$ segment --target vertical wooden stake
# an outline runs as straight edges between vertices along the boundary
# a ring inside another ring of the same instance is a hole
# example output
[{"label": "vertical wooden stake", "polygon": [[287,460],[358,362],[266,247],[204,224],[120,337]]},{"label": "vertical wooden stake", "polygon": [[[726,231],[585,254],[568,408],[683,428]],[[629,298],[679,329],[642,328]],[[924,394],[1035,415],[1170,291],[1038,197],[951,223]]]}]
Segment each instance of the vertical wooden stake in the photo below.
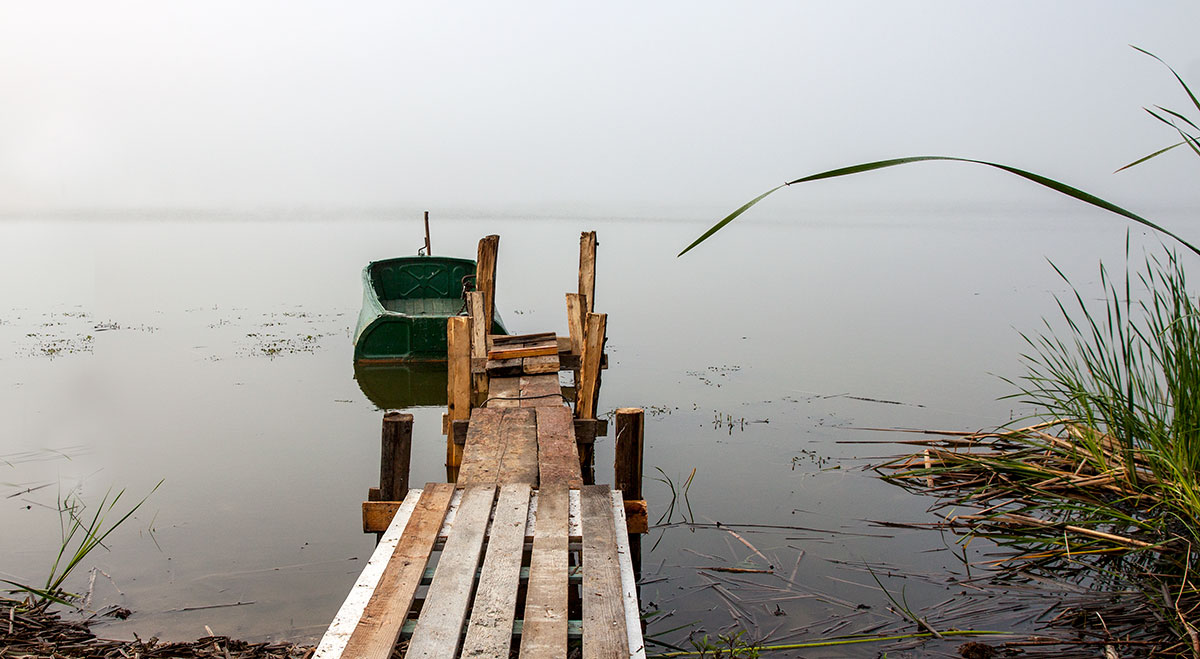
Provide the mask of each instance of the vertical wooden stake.
[{"label": "vertical wooden stake", "polygon": [[476,280],[476,290],[483,294],[483,319],[485,323],[485,334],[491,334],[494,312],[494,297],[496,281],[496,268],[499,239],[499,235],[488,235],[479,241],[478,250]]},{"label": "vertical wooden stake", "polygon": [[566,293],[567,314],[569,335],[571,342],[571,353],[577,356],[581,355],[583,350],[587,310],[587,302],[584,295],[576,293]]},{"label": "vertical wooden stake", "polygon": [[429,211],[425,210],[424,214],[425,236],[425,250],[424,252],[427,257],[431,255],[430,226],[429,223]]},{"label": "vertical wooden stake", "polygon": [[579,276],[578,293],[586,298],[586,309],[589,314],[594,311],[595,287],[595,269],[596,249],[598,244],[595,231],[581,232],[580,247]]},{"label": "vertical wooden stake", "polygon": [[489,330],[489,326],[484,319],[484,297],[482,292],[475,291],[467,294],[467,302],[471,322],[470,357],[472,364],[472,407],[480,406],[486,398],[488,387],[488,378],[486,371],[475,373],[475,362],[486,362]]},{"label": "vertical wooden stake", "polygon": [[380,501],[402,501],[406,496],[408,489],[413,419],[411,414],[392,411],[384,414],[382,426],[382,442],[380,484]]},{"label": "vertical wooden stake", "polygon": [[640,408],[621,408],[616,411],[616,439],[614,463],[614,488],[622,491],[624,500],[639,500],[643,498],[642,491],[644,432],[644,410]]},{"label": "vertical wooden stake", "polygon": [[600,372],[606,329],[606,314],[596,314],[592,313],[587,316],[585,341],[581,358],[580,381],[576,383],[576,400],[575,417],[582,419],[595,419],[600,385]]},{"label": "vertical wooden stake", "polygon": [[463,449],[454,442],[453,421],[470,419],[471,397],[470,347],[470,329],[471,321],[470,317],[456,316],[448,319],[447,324],[448,359],[448,395],[447,458],[446,465],[449,473],[453,468],[453,475],[457,476],[457,469],[461,464]]}]

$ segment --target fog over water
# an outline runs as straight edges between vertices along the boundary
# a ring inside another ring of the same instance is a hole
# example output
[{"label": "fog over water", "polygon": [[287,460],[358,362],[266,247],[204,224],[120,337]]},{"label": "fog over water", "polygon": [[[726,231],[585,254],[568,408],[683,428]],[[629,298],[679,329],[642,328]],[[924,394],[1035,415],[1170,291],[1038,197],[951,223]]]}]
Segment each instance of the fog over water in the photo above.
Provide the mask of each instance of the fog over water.
[{"label": "fog over water", "polygon": [[[5,3],[0,17],[0,209],[283,206],[484,208],[529,211],[553,204],[575,210],[631,203],[681,209],[734,207],[773,183],[852,162],[926,152],[1001,160],[1070,180],[1138,207],[1196,202],[1184,167],[1163,164],[1110,177],[1112,170],[1171,141],[1170,130],[1142,113],[1143,104],[1185,108],[1188,101],[1164,67],[1127,47],[1127,43],[1151,49],[1193,80],[1200,79],[1200,56],[1193,45],[1200,7],[1192,2],[1012,2],[981,5],[952,2],[606,3],[602,8],[543,2],[454,3],[206,2]],[[994,201],[1038,202],[1049,196],[996,173],[947,163],[874,175],[874,180],[827,184],[773,200],[763,213],[832,205]]]}]

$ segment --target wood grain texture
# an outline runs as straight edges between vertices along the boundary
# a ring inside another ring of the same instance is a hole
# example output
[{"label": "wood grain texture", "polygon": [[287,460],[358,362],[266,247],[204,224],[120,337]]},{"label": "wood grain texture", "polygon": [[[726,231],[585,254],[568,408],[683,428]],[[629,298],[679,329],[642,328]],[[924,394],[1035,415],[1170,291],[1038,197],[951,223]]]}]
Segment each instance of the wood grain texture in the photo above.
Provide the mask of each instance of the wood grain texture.
[{"label": "wood grain texture", "polygon": [[505,347],[522,344],[531,344],[542,343],[548,340],[554,340],[557,338],[555,332],[540,332],[536,333],[513,335],[498,335],[493,338],[494,348]]},{"label": "wood grain texture", "polygon": [[472,406],[481,403],[488,389],[488,377],[484,369],[475,369],[475,363],[485,363],[488,346],[487,338],[490,328],[485,319],[483,294],[477,290],[467,293],[467,300],[468,308],[471,319],[471,338]]},{"label": "wood grain texture", "polygon": [[561,394],[561,389],[557,372],[548,374],[526,375],[520,378],[520,407],[540,407],[544,406],[559,407],[564,404]]},{"label": "wood grain texture", "polygon": [[538,503],[520,650],[520,656],[529,659],[559,659],[567,656],[568,550],[568,492],[564,483],[553,483],[539,489]]},{"label": "wood grain texture", "polygon": [[504,450],[499,463],[497,481],[501,483],[526,483],[535,487],[538,477],[538,448],[535,410],[524,408],[511,408],[506,410],[501,429],[502,440],[504,444]]},{"label": "wood grain texture", "polygon": [[535,408],[537,415],[537,433],[540,488],[546,488],[549,484],[565,483],[567,487],[577,489],[582,486],[582,480],[579,457],[574,430],[574,424],[570,410],[562,406]]},{"label": "wood grain texture", "polygon": [[514,377],[491,377],[489,381],[489,399],[486,405],[491,408],[520,407],[520,376]]},{"label": "wood grain texture", "polygon": [[605,341],[606,323],[606,314],[596,314],[588,314],[584,348],[580,372],[580,381],[576,383],[576,418],[591,419],[595,418],[599,395],[601,358]]},{"label": "wood grain texture", "polygon": [[489,360],[499,360],[541,356],[554,355],[556,356],[558,352],[557,342],[553,339],[539,344],[529,345],[522,345],[510,347],[497,347],[488,351],[487,356]]},{"label": "wood grain texture", "polygon": [[456,655],[467,612],[495,494],[495,487],[490,485],[468,487],[465,491],[426,597],[427,606],[423,607],[406,654],[407,659],[430,658],[440,659]]},{"label": "wood grain texture", "polygon": [[560,363],[558,354],[556,353],[542,356],[526,357],[522,359],[522,372],[529,375],[546,374],[557,374],[560,369]]},{"label": "wood grain texture", "polygon": [[454,485],[443,483],[430,483],[425,487],[383,574],[343,652],[342,656],[369,659],[389,659],[399,635],[450,503]]},{"label": "wood grain texture", "polygon": [[514,483],[502,485],[489,534],[486,553],[461,654],[465,658],[508,659],[512,641],[512,629],[515,616],[517,595],[531,490],[530,484]]},{"label": "wood grain texture", "polygon": [[[470,319],[466,317],[450,317],[447,322],[448,368],[447,390],[448,394],[448,419],[452,421],[469,419],[471,407],[470,336]],[[453,442],[452,437],[447,435],[447,467],[459,467],[462,459],[461,448]]]},{"label": "wood grain texture", "polygon": [[483,317],[489,335],[493,324],[495,303],[494,302],[496,282],[496,268],[499,240],[499,235],[488,235],[481,239],[478,245],[476,279],[476,290],[483,294]]},{"label": "wood grain texture", "polygon": [[413,419],[413,415],[393,411],[385,414],[382,421],[381,438],[381,452],[380,499],[387,501],[400,501],[408,491],[408,485]]},{"label": "wood grain texture", "polygon": [[598,245],[595,231],[581,232],[580,245],[579,280],[578,293],[585,296],[586,310],[590,313],[594,311],[595,286],[596,258],[596,249]]},{"label": "wood grain texture", "polygon": [[642,500],[644,429],[644,410],[640,408],[621,408],[616,411],[616,444],[614,458],[614,483],[615,489],[622,491],[625,498],[631,500]]},{"label": "wood grain texture", "polygon": [[566,298],[568,329],[570,344],[570,352],[577,357],[582,353],[586,328],[587,303],[585,297],[578,293],[566,293]]},{"label": "wood grain texture", "polygon": [[505,450],[502,429],[505,408],[488,408],[474,409],[467,432],[467,440],[463,450],[463,459],[457,482],[461,486],[496,483],[501,459]]},{"label": "wood grain texture", "polygon": [[581,502],[583,561],[582,605],[583,611],[583,659],[628,659],[629,653],[620,569],[618,560],[612,497],[608,485],[584,486],[581,490]]}]

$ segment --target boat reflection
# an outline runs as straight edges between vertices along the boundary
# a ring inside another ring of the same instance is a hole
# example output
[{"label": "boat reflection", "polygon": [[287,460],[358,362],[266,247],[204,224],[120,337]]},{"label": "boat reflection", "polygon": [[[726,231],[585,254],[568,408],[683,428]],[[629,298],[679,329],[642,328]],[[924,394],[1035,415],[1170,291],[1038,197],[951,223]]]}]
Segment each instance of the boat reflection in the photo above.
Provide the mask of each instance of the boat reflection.
[{"label": "boat reflection", "polygon": [[447,368],[445,362],[435,363],[381,364],[354,363],[355,378],[362,392],[380,409],[401,409],[419,407],[444,407],[447,403]]}]

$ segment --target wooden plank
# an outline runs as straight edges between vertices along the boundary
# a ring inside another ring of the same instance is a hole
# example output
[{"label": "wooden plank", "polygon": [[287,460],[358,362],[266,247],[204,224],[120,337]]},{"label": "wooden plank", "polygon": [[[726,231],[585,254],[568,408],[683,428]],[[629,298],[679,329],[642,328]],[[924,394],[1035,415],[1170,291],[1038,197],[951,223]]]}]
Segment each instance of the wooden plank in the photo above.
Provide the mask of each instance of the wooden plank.
[{"label": "wooden plank", "polygon": [[586,327],[587,302],[584,295],[577,293],[566,293],[566,299],[568,327],[570,343],[570,352],[578,357],[582,352]]},{"label": "wooden plank", "polygon": [[557,374],[560,369],[559,358],[557,354],[522,358],[522,370],[524,374],[532,375],[541,374]]},{"label": "wooden plank", "polygon": [[626,522],[626,530],[627,534],[643,534],[648,533],[649,528],[648,523],[648,503],[644,500],[624,500],[624,511]]},{"label": "wooden plank", "polygon": [[[470,343],[470,319],[466,317],[450,317],[447,322],[448,368],[448,421],[465,420],[470,418],[471,402]],[[448,433],[447,440],[447,467],[459,467],[462,459],[461,447],[454,443],[452,438]]]},{"label": "wooden plank", "polygon": [[478,291],[472,291],[467,294],[467,300],[469,312],[472,319],[471,326],[472,398],[473,405],[481,402],[488,389],[488,379],[486,371],[482,370],[477,372],[474,366],[477,361],[485,361],[488,348],[487,338],[490,328],[484,318],[484,295]]},{"label": "wooden plank", "polygon": [[553,332],[542,332],[519,335],[498,335],[493,337],[493,347],[509,347],[518,344],[539,344],[549,340],[557,340],[557,335]]},{"label": "wooden plank", "polygon": [[422,490],[416,489],[410,491],[388,525],[379,530],[386,530],[344,602],[318,645],[314,655],[314,659],[335,659],[342,656],[347,642],[355,629],[392,556],[406,526],[422,494]]},{"label": "wooden plank", "polygon": [[554,483],[541,487],[538,495],[538,503],[519,656],[526,659],[557,659],[567,656],[568,554],[568,492],[564,483]]},{"label": "wooden plank", "polygon": [[581,489],[582,545],[584,573],[582,587],[583,659],[629,659],[629,650],[617,549],[613,504],[609,486],[585,486]]},{"label": "wooden plank", "polygon": [[494,485],[468,487],[464,493],[451,531],[426,596],[427,606],[423,607],[405,657],[409,659],[424,658],[440,658],[456,656],[463,628],[495,494]]},{"label": "wooden plank", "polygon": [[402,506],[402,502],[392,501],[369,500],[362,503],[363,533],[380,532],[387,530]]},{"label": "wooden plank", "polygon": [[521,376],[520,381],[520,407],[540,407],[544,406],[555,407],[562,406],[564,402],[561,396],[561,391],[557,372],[550,374],[533,375]]},{"label": "wooden plank", "polygon": [[616,445],[614,455],[614,488],[622,492],[626,499],[635,500],[642,499],[643,458],[644,438],[644,410],[640,408],[621,408],[616,411]]},{"label": "wooden plank", "polygon": [[606,314],[588,314],[580,375],[580,380],[577,384],[576,417],[583,419],[595,419],[598,401],[600,382],[600,363],[605,341],[606,323]]},{"label": "wooden plank", "polygon": [[489,398],[486,404],[488,408],[520,407],[520,377],[492,377],[489,382]]},{"label": "wooden plank", "polygon": [[501,429],[501,433],[504,449],[502,456],[498,463],[497,481],[501,483],[527,483],[535,487],[538,477],[538,452],[535,410],[524,408],[506,410]]},{"label": "wooden plank", "polygon": [[594,312],[595,286],[596,249],[598,245],[595,231],[581,232],[580,246],[579,281],[578,294],[585,296],[587,313]]},{"label": "wooden plank", "polygon": [[528,512],[530,505],[531,486],[526,483],[510,483],[501,487],[489,535],[486,554],[475,595],[462,652],[462,657],[508,659],[512,642],[512,635]]},{"label": "wooden plank", "polygon": [[[633,559],[640,563],[640,556],[634,557],[631,550],[629,536],[621,531],[628,525],[624,516],[628,506],[622,506],[622,494],[617,491],[611,491],[611,497],[618,559],[625,616],[625,625],[630,659],[645,659],[646,655],[644,642],[641,632],[641,615],[637,591],[637,575],[633,566]],[[640,541],[636,548],[640,553]],[[631,503],[627,501],[623,504]]]},{"label": "wooden plank", "polygon": [[341,656],[370,659],[388,659],[398,638],[430,554],[448,509],[454,485],[443,483],[429,483],[424,489],[411,516],[363,613]]},{"label": "wooden plank", "polygon": [[536,408],[537,418],[537,434],[540,488],[544,488],[553,483],[564,483],[569,487],[577,489],[583,485],[571,411],[564,406]]},{"label": "wooden plank", "polygon": [[496,268],[499,240],[499,235],[489,235],[479,240],[478,249],[476,280],[476,290],[483,294],[483,316],[487,333],[491,334],[493,323],[495,303]]},{"label": "wooden plank", "polygon": [[505,348],[494,348],[488,351],[487,356],[489,360],[499,360],[541,356],[554,355],[558,355],[558,349],[556,341],[551,340],[540,344],[525,346],[520,346]]},{"label": "wooden plank", "polygon": [[501,457],[504,453],[504,443],[502,428],[505,410],[501,408],[480,408],[473,411],[470,423],[467,430],[467,440],[463,450],[463,459],[457,482],[461,486],[488,484],[496,484]]},{"label": "wooden plank", "polygon": [[490,377],[503,377],[518,376],[522,374],[524,366],[523,359],[519,358],[495,360],[486,360],[484,370]]}]

